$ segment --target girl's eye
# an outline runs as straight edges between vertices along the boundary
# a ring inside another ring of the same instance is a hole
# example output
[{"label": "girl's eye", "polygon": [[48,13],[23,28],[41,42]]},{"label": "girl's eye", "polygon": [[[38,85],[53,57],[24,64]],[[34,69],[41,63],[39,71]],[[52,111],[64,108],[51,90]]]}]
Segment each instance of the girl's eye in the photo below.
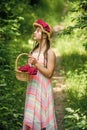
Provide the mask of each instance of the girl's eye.
[{"label": "girl's eye", "polygon": [[39,28],[37,28],[33,31],[37,32],[41,32],[41,29]]},{"label": "girl's eye", "polygon": [[35,30],[38,32],[41,30],[39,29]]}]

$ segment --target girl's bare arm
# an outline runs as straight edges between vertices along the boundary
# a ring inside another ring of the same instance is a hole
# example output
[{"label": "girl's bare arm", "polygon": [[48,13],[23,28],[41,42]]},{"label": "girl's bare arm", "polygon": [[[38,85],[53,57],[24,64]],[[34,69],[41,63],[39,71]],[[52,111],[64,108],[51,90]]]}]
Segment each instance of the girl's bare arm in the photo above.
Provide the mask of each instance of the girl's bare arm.
[{"label": "girl's bare arm", "polygon": [[31,57],[30,56],[30,60],[31,64],[34,64],[41,73],[48,78],[51,78],[54,71],[56,59],[55,53],[51,50],[49,50],[48,53],[48,57],[47,68],[43,67],[39,62],[37,62],[35,58]]}]

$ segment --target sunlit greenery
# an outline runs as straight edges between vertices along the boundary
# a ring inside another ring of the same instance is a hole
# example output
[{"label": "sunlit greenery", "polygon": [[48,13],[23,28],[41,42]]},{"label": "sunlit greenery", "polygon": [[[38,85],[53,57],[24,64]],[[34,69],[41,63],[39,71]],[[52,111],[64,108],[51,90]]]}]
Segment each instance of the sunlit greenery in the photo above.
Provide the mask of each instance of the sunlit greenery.
[{"label": "sunlit greenery", "polygon": [[65,76],[66,80],[65,84],[67,86],[65,91],[67,96],[65,120],[65,130],[87,130],[87,113],[86,109],[87,105],[87,92],[86,94],[87,88],[87,35],[86,37],[87,31],[87,0],[80,1],[82,0],[55,0],[57,1],[51,0],[25,0],[10,0],[8,1],[4,0],[0,1],[0,96],[1,94],[0,101],[0,129],[5,130],[21,130],[22,128],[24,105],[26,89],[26,83],[17,80],[15,76],[15,61],[18,54],[25,52],[29,53],[30,50],[33,46],[32,34],[33,30],[32,23],[38,18],[45,20],[53,26],[60,24],[66,28],[62,32],[58,32],[58,34],[56,37],[54,47],[57,48],[58,52],[61,56],[61,68],[60,72]]},{"label": "sunlit greenery", "polygon": [[65,69],[60,72],[65,76],[66,80],[66,91],[67,102],[65,106],[65,118],[64,116],[65,122],[65,130],[86,130],[87,128],[87,113],[86,109],[87,103],[87,92],[86,94],[87,88],[87,40],[86,36],[87,32],[87,1],[83,0],[85,1],[76,0],[78,1],[71,1],[70,4],[71,7],[67,15],[64,19],[64,24],[66,28],[64,32],[63,30],[63,33],[59,35],[57,41],[56,39],[58,50],[61,54],[62,55],[62,59],[61,64],[63,68]]}]

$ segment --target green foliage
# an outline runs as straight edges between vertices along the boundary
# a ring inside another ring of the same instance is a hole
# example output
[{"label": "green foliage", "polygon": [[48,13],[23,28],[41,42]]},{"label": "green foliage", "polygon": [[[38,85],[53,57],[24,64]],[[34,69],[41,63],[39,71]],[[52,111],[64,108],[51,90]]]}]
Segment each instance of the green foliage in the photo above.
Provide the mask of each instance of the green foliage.
[{"label": "green foliage", "polygon": [[58,0],[54,1],[54,0],[49,1],[51,0],[47,0],[43,1],[45,0],[36,1],[32,0],[34,1],[31,0],[30,4],[32,5],[32,10],[35,10],[36,18],[40,18],[44,20],[45,20],[52,25],[58,24],[62,19],[62,16],[65,15],[65,14],[67,10],[64,12],[64,10],[66,6],[66,4],[64,0]]},{"label": "green foliage", "polygon": [[[60,52],[62,56],[61,59],[61,65],[64,69],[62,73],[66,78],[66,90],[65,90],[67,98],[67,102],[65,107],[67,108],[68,107],[75,112],[72,113],[66,111],[65,116],[65,129],[68,130],[78,130],[82,129],[86,130],[87,128],[87,123],[86,125],[87,119],[87,85],[87,56],[86,52],[81,43],[81,42],[80,38],[76,37],[76,32],[74,38],[74,33],[68,36],[70,37],[66,36],[59,36],[58,42],[57,40],[58,46],[59,52]],[[76,114],[78,114],[79,120],[76,119]],[[60,48],[60,44],[61,42],[61,46]],[[84,116],[85,118],[85,119],[83,118]],[[79,108],[79,112],[78,110]]]},{"label": "green foliage", "polygon": [[68,11],[67,16],[64,17],[64,25],[66,26],[65,30],[60,33],[59,34],[57,38],[58,38],[56,42],[59,53],[60,51],[61,57],[61,65],[63,69],[59,71],[64,75],[66,79],[65,84],[66,82],[66,88],[65,93],[66,91],[66,97],[67,101],[65,105],[65,115],[64,119],[65,123],[65,130],[86,130],[87,128],[87,35],[86,37],[87,31],[87,2],[86,0],[80,1],[82,0],[69,0],[69,13]]},{"label": "green foliage", "polygon": [[[87,100],[87,80],[86,82],[87,76],[87,53],[84,49],[84,46],[87,51],[87,40],[86,36],[87,32],[87,2],[86,0],[80,1],[82,0],[68,0],[70,1],[66,2],[63,0],[57,0],[56,2],[53,0],[52,1],[48,0],[44,1],[44,0],[37,1],[31,0],[18,0],[13,0],[5,1],[7,0],[2,0],[0,6],[0,27],[1,25],[0,32],[0,92],[1,96],[0,101],[0,129],[5,130],[11,129],[12,130],[21,130],[22,128],[23,115],[24,107],[25,94],[26,88],[26,83],[21,82],[16,80],[15,73],[15,60],[18,55],[19,54],[25,52],[29,52],[32,46],[32,40],[31,35],[33,30],[32,25],[32,24],[37,18],[41,18],[52,24],[52,25],[57,24],[62,20],[64,21],[63,22],[67,28],[61,33],[58,36],[56,40],[56,44],[62,57],[61,64],[63,68],[64,66],[64,73],[62,73],[66,76],[66,80],[67,90],[66,88],[67,98],[66,112],[65,119],[65,129],[68,130],[74,130],[87,129],[87,114],[86,110],[87,104],[86,98]],[[20,60],[20,64],[23,64],[25,59],[24,58]],[[67,14],[63,19],[62,15],[63,17],[67,11],[68,8],[69,10]],[[67,108],[68,106],[69,108],[68,110]],[[29,45],[28,43],[29,40]]]},{"label": "green foliage", "polygon": [[83,35],[84,33],[84,39],[83,37],[82,43],[85,48],[86,51],[87,49],[87,38],[85,34],[87,33],[87,0],[82,0],[84,1],[78,0],[75,1],[69,0],[69,4],[71,4],[70,8],[70,12],[68,13],[71,13],[71,24],[69,24],[65,30],[64,29],[63,34],[70,34],[74,31],[78,29],[80,31],[81,31],[80,35]]},{"label": "green foliage", "polygon": [[67,113],[67,115],[65,117],[65,122],[66,130],[86,130],[87,128],[87,117],[82,113],[80,109],[74,110],[71,108],[67,108],[65,109]]},{"label": "green foliage", "polygon": [[[9,129],[14,130],[16,129],[21,130],[22,126],[23,117],[24,105],[25,94],[26,84],[20,82],[19,83],[15,77],[15,60],[18,54],[24,51],[25,52],[29,52],[29,48],[26,49],[25,47],[25,50],[22,43],[21,46],[20,46],[18,38],[20,38],[21,34],[22,34],[20,30],[21,25],[24,20],[24,18],[19,14],[21,14],[23,10],[23,6],[21,12],[19,10],[21,9],[17,6],[20,4],[19,2],[17,5],[17,1],[15,0],[11,1],[1,1],[0,8],[0,27],[1,25],[0,32],[0,96],[1,94],[0,103],[0,129],[4,130],[8,130]],[[17,7],[18,9],[14,8]]]},{"label": "green foliage", "polygon": [[[61,11],[65,5],[64,6],[62,2],[60,2],[60,5],[54,3],[54,6],[49,0],[45,1],[43,0],[39,1],[27,0],[11,0],[7,1],[5,0],[1,0],[0,3],[0,96],[1,94],[0,101],[0,129],[5,130],[10,130],[8,129],[15,130],[21,130],[22,128],[23,117],[24,109],[25,94],[26,88],[26,83],[22,82],[17,80],[15,76],[15,62],[16,58],[19,54],[24,52],[29,53],[29,52],[32,47],[32,35],[31,35],[33,30],[32,25],[35,19],[40,18],[47,20],[45,21],[50,21],[51,24],[56,23],[61,20],[58,17],[57,21],[55,20],[62,12],[59,12],[55,14],[55,4],[56,6],[56,12],[57,10],[57,6],[60,7],[61,7]],[[20,65],[24,64],[26,59],[25,57],[24,57],[20,59],[19,64]],[[53,18],[49,16],[53,14]]]},{"label": "green foliage", "polygon": [[1,44],[0,55],[0,66],[1,64],[0,69],[0,96],[1,94],[0,103],[0,129],[7,130],[12,128],[12,130],[19,129],[21,130],[23,117],[23,111],[25,95],[26,84],[22,83],[17,81],[15,77],[15,68],[14,68],[16,56],[24,50],[19,49],[17,53],[17,48],[9,44],[8,46],[8,44],[4,45],[6,44]]},{"label": "green foliage", "polygon": [[1,8],[0,13],[0,17],[1,15],[0,20],[0,26],[1,24],[0,33],[0,37],[1,39],[6,41],[7,44],[8,40],[10,40],[16,36],[19,36],[20,34],[20,32],[18,30],[20,26],[20,21],[24,19],[20,16],[16,16],[16,14],[14,12],[14,7],[15,1],[11,2],[13,1],[9,1],[7,4],[5,1],[2,1],[0,5],[0,10]]},{"label": "green foliage", "polygon": [[[65,111],[66,109],[65,118],[65,130],[83,130],[81,129],[86,130],[87,128],[87,54],[86,56],[83,52],[83,56],[82,54],[79,54],[79,49],[77,46],[77,53],[75,52],[74,51],[72,46],[73,53],[72,51],[70,55],[70,50],[69,51],[69,53],[65,52],[64,51],[64,55],[62,51],[62,57],[61,64],[64,69],[64,73],[62,73],[66,78],[66,91],[65,89],[67,101],[65,108],[66,106]],[[68,107],[74,112],[69,112],[67,108]],[[75,44],[75,46],[74,49],[76,46]],[[69,49],[70,49],[71,48],[67,48]]]}]

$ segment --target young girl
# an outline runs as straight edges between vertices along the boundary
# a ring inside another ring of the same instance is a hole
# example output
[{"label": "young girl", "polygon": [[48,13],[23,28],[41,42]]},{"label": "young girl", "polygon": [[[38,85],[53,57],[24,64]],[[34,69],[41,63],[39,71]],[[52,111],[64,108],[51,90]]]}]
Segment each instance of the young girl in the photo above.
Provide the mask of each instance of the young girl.
[{"label": "young girl", "polygon": [[23,130],[57,130],[57,126],[56,121],[54,108],[53,93],[51,81],[51,77],[52,77],[54,71],[56,58],[55,54],[50,47],[50,42],[52,34],[52,29],[47,23],[40,19],[36,21],[35,22],[33,25],[35,28],[34,34],[33,37],[37,44],[36,45],[29,55],[29,64],[30,64],[36,67],[37,69],[38,70],[36,75],[31,75],[29,80],[27,89],[26,93],[26,97],[25,108],[23,126]]}]

